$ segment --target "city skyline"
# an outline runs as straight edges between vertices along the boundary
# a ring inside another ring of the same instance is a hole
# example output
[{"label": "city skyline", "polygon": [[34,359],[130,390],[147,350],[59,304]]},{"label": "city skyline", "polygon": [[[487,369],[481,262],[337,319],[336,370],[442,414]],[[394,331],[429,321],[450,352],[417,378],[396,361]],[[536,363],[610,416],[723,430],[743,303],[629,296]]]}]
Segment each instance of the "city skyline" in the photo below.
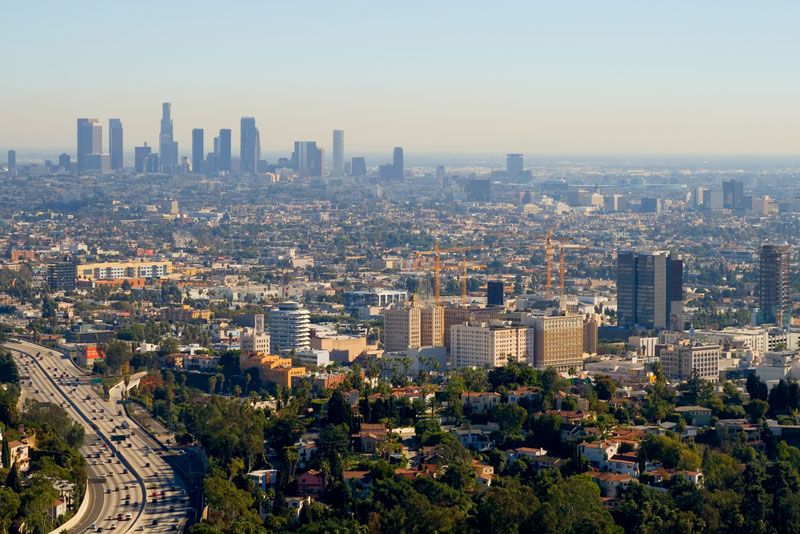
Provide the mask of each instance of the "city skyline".
[{"label": "city skyline", "polygon": [[[75,117],[119,117],[123,122],[130,145],[157,145],[155,103],[166,101],[174,103],[175,139],[186,156],[194,128],[235,130],[233,145],[239,144],[236,122],[243,115],[257,118],[265,154],[282,150],[297,139],[318,139],[328,151],[332,128],[348,131],[348,146],[362,152],[401,144],[411,153],[440,152],[655,154],[797,154],[800,140],[794,127],[800,116],[793,97],[800,83],[791,65],[799,47],[791,23],[800,12],[800,6],[787,2],[772,3],[768,8],[740,3],[692,5],[646,6],[625,2],[568,6],[507,2],[490,11],[445,1],[432,6],[407,2],[401,10],[378,5],[356,9],[352,3],[296,5],[236,2],[229,7],[232,16],[222,19],[210,10],[144,2],[141,9],[158,8],[151,39],[136,40],[118,5],[83,10],[81,2],[67,6],[14,5],[10,17],[20,21],[2,33],[0,44],[11,51],[5,69],[13,74],[0,90],[0,148],[62,151],[72,145],[69,134]],[[74,55],[92,49],[97,69],[73,68]],[[34,40],[25,39],[32,20],[49,29]],[[271,24],[265,33],[263,21],[296,20],[310,10],[315,17],[302,17],[303,24]],[[214,32],[214,46],[203,49],[197,35]],[[240,50],[256,50],[260,68],[252,68],[252,58]],[[162,56],[166,49],[173,61],[143,61]],[[73,32],[78,23],[92,32]],[[59,98],[51,98],[57,82]]]}]

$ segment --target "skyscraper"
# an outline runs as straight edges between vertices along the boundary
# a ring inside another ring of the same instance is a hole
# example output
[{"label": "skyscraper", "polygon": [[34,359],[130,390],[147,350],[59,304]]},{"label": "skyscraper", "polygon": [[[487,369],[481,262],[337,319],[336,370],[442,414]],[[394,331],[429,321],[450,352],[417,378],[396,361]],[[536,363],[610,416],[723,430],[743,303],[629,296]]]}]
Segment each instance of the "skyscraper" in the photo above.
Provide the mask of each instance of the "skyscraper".
[{"label": "skyscraper", "polygon": [[315,177],[322,176],[325,170],[324,161],[324,150],[318,147],[316,141],[294,141],[294,150],[292,156],[292,164],[294,168],[298,173]]},{"label": "skyscraper", "polygon": [[87,164],[86,156],[90,154],[102,154],[102,127],[99,123],[98,119],[91,118],[79,118],[77,121],[77,153],[76,155],[78,170],[87,170]]},{"label": "skyscraper", "polygon": [[333,167],[332,169],[333,177],[340,177],[344,176],[344,130],[333,130],[333,145],[332,143],[333,151]]},{"label": "skyscraper", "polygon": [[504,306],[504,282],[501,280],[489,280],[487,283],[487,306]]},{"label": "skyscraper", "polygon": [[510,177],[518,177],[523,174],[524,171],[523,154],[515,153],[507,154],[506,167],[506,174]]},{"label": "skyscraper", "polygon": [[144,173],[146,170],[146,163],[148,156],[150,156],[152,151],[151,147],[145,142],[143,146],[135,147],[135,161],[135,165],[134,169],[136,173]]},{"label": "skyscraper", "polygon": [[196,174],[204,171],[204,130],[201,128],[196,128],[192,130],[192,172]]},{"label": "skyscraper", "polygon": [[734,180],[722,181],[723,203],[723,207],[729,209],[737,209],[741,207],[743,198],[743,182]]},{"label": "skyscraper", "polygon": [[760,319],[762,323],[776,323],[780,325],[790,325],[792,306],[790,296],[789,272],[790,248],[786,245],[762,244],[759,261],[759,278],[758,293],[760,313]]},{"label": "skyscraper", "polygon": [[8,156],[7,160],[8,166],[8,171],[13,174],[16,170],[16,151],[12,149],[8,151]]},{"label": "skyscraper", "polygon": [[119,170],[123,169],[123,127],[120,119],[114,118],[109,119],[109,140],[110,162],[110,166],[112,170]]},{"label": "skyscraper", "polygon": [[669,252],[656,252],[648,254],[638,254],[633,251],[619,251],[617,262],[617,313],[619,327],[637,327],[649,329],[668,329],[678,330],[683,328],[682,308],[683,304],[683,262],[680,256],[673,257]]},{"label": "skyscraper", "polygon": [[393,150],[393,163],[394,179],[400,181],[404,180],[404,153],[402,147],[395,147]]},{"label": "skyscraper", "polygon": [[351,163],[351,175],[355,177],[363,176],[367,174],[367,169],[365,159],[364,157],[353,157]]},{"label": "skyscraper", "polygon": [[66,171],[71,171],[71,162],[70,155],[66,153],[62,153],[59,157],[59,167]]},{"label": "skyscraper", "polygon": [[231,129],[220,129],[218,139],[218,146],[217,169],[220,171],[231,171]]},{"label": "skyscraper", "polygon": [[255,118],[251,117],[242,117],[240,124],[240,168],[241,172],[252,173],[256,173],[258,162],[260,159],[260,135],[255,123]]},{"label": "skyscraper", "polygon": [[178,144],[174,140],[173,125],[173,121],[171,117],[171,103],[165,102],[162,105],[162,116],[160,124],[159,149],[159,158],[162,172],[171,173],[178,166]]}]

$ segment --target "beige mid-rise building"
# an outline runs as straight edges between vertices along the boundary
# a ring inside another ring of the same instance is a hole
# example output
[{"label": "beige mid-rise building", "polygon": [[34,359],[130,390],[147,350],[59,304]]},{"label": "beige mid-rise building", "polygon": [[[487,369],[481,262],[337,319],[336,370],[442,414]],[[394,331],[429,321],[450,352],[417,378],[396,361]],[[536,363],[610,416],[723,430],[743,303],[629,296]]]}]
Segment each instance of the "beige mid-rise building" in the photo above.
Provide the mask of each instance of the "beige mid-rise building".
[{"label": "beige mid-rise building", "polygon": [[664,373],[672,379],[685,380],[691,376],[693,370],[697,370],[699,377],[711,381],[719,381],[719,363],[721,351],[719,345],[709,345],[693,344],[691,340],[682,340],[674,344],[657,347],[657,354],[660,360]]},{"label": "beige mid-rise building", "polygon": [[383,347],[386,352],[404,351],[409,348],[417,348],[421,346],[420,323],[420,318],[421,312],[420,308],[413,306],[400,306],[384,310],[383,315],[384,320],[383,343]]},{"label": "beige mid-rise building", "polygon": [[444,308],[440,305],[433,304],[420,309],[420,340],[421,346],[432,346],[439,347],[444,346]]},{"label": "beige mid-rise building", "polygon": [[578,369],[582,368],[584,340],[584,327],[582,315],[567,315],[565,316],[551,316],[535,317],[531,322],[534,340],[533,365],[542,369],[552,367],[560,371],[566,371],[573,367]]},{"label": "beige mid-rise building", "polygon": [[444,308],[444,346],[450,349],[450,344],[451,326],[458,324],[463,324],[471,321],[484,322],[490,322],[499,318],[499,315],[504,311],[502,307],[492,307],[486,308],[455,306],[448,306]]},{"label": "beige mid-rise building", "polygon": [[247,329],[240,337],[240,348],[242,353],[255,353],[268,354],[270,351],[270,338],[269,334],[262,332],[256,332],[251,329]]},{"label": "beige mid-rise building", "polygon": [[510,360],[521,361],[527,361],[530,347],[529,328],[522,326],[514,326],[507,323],[488,323],[473,322],[464,324],[456,324],[451,327],[451,361],[455,367],[501,367],[507,365]]},{"label": "beige mid-rise building", "polygon": [[422,346],[444,346],[444,310],[442,306],[433,304],[423,305],[411,302],[396,306],[383,311],[384,323],[384,334],[383,338],[384,348],[386,352],[404,351],[410,348],[418,348]]}]

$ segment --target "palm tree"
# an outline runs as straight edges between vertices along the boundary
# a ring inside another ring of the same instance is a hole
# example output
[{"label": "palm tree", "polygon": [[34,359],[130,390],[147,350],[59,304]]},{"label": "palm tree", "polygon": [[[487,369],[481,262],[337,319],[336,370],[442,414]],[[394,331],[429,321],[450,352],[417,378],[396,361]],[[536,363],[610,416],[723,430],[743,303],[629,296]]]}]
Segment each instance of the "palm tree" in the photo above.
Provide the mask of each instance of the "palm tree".
[{"label": "palm tree", "polygon": [[216,376],[218,377],[219,391],[220,394],[222,394],[224,386],[225,378],[224,374],[218,373]]},{"label": "palm tree", "polygon": [[215,390],[217,381],[217,377],[218,376],[214,375],[210,377],[209,377],[208,381],[209,387],[209,393],[213,394]]}]

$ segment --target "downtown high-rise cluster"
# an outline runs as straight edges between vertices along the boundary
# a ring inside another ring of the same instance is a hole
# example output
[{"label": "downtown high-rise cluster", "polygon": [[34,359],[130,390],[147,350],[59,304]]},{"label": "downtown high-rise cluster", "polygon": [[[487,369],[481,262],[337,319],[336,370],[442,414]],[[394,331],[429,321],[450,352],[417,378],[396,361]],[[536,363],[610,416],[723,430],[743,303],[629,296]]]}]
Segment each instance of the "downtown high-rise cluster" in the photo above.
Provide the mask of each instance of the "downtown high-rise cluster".
[{"label": "downtown high-rise cluster", "polygon": [[[315,141],[294,141],[292,156],[270,163],[262,159],[262,138],[254,117],[248,116],[240,118],[239,156],[233,156],[230,128],[221,129],[207,148],[204,128],[193,128],[191,138],[191,155],[181,157],[178,143],[175,138],[171,103],[163,102],[157,153],[147,142],[134,148],[134,172],[140,173],[174,175],[179,174],[212,174],[227,173],[260,174],[288,168],[300,176],[341,178],[346,176],[359,177],[368,174],[365,157],[357,156],[345,162],[345,148],[344,131],[337,129],[332,131],[332,167],[327,170],[325,150]],[[109,119],[109,154],[103,151],[102,126],[97,118],[78,118],[77,123],[77,146],[75,170],[82,172],[105,172],[123,169],[123,125],[119,118]],[[380,165],[376,171],[383,181],[401,181],[405,173],[403,147],[394,147],[391,163]],[[62,154],[59,161],[66,170],[71,168],[68,154]]]}]

